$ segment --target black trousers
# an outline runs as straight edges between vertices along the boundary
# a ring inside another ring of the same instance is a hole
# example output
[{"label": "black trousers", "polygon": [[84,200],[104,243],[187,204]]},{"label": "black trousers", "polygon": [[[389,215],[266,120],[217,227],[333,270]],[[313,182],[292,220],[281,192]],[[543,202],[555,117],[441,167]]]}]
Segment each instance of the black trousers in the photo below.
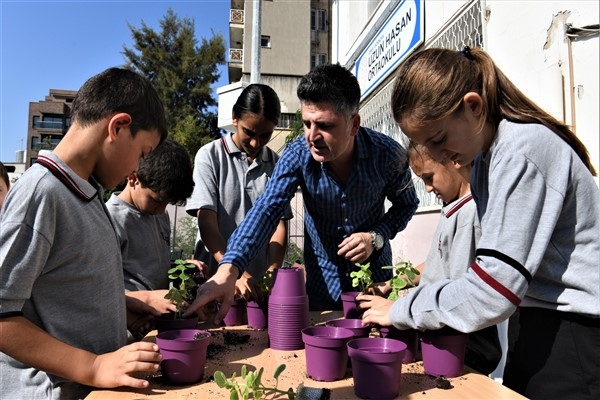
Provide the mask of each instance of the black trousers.
[{"label": "black trousers", "polygon": [[560,312],[546,309],[522,307],[509,319],[507,361],[502,384],[531,399],[600,399],[600,318],[588,318],[577,314]]}]

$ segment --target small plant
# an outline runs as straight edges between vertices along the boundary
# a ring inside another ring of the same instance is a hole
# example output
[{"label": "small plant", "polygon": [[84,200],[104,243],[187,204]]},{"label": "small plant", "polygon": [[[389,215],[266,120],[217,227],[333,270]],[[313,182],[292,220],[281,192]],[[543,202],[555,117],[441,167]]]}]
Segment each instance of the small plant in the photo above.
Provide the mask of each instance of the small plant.
[{"label": "small plant", "polygon": [[273,271],[271,270],[266,270],[257,283],[258,287],[261,291],[262,294],[267,295],[270,291],[272,286],[273,280]]},{"label": "small plant", "polygon": [[198,272],[196,265],[189,263],[181,259],[174,260],[174,266],[168,270],[168,276],[171,281],[169,290],[165,296],[165,298],[173,302],[177,309],[175,316],[175,318],[180,318],[182,313],[185,309],[188,302],[192,301],[194,297],[193,291],[198,286],[194,279]]},{"label": "small plant", "polygon": [[222,371],[215,371],[214,376],[215,383],[221,388],[225,388],[230,390],[230,400],[246,400],[250,398],[257,399],[263,399],[266,395],[273,394],[287,394],[288,400],[294,400],[296,395],[293,389],[289,388],[287,391],[278,389],[278,379],[280,375],[286,368],[285,364],[281,364],[276,369],[273,375],[275,379],[275,387],[265,387],[261,381],[264,370],[263,366],[257,372],[253,371],[248,372],[245,364],[241,368],[240,381],[237,377],[235,371],[228,380]]},{"label": "small plant", "polygon": [[408,261],[401,261],[392,266],[384,266],[383,269],[394,269],[393,277],[391,279],[391,287],[392,289],[387,299],[396,300],[399,298],[399,293],[406,288],[416,286],[414,280],[420,273],[418,269],[414,268],[412,262]]},{"label": "small plant", "polygon": [[370,263],[363,264],[358,263],[354,264],[360,269],[350,272],[350,276],[352,279],[352,287],[359,287],[361,292],[366,293],[369,286],[373,283],[372,278],[372,272],[370,269]]}]

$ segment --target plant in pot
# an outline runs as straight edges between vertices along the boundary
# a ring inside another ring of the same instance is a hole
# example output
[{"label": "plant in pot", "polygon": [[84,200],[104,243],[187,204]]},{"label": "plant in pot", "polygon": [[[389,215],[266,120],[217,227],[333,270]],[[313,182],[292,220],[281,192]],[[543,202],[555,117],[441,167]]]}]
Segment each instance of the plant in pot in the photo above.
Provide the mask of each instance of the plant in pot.
[{"label": "plant in pot", "polygon": [[356,318],[360,318],[360,313],[356,307],[356,301],[355,299],[359,294],[366,293],[369,286],[373,283],[372,278],[372,272],[370,268],[370,263],[363,264],[357,263],[354,265],[358,268],[350,273],[350,278],[352,278],[352,286],[359,289],[358,291],[344,292],[341,295],[344,317],[353,319]]},{"label": "plant in pot", "polygon": [[190,302],[193,301],[199,283],[203,278],[202,274],[194,264],[188,263],[184,260],[178,259],[173,262],[172,266],[168,271],[168,276],[171,281],[169,290],[164,297],[174,303],[176,307],[176,312],[164,314],[159,317],[155,318],[155,327],[160,332],[172,329],[178,329],[195,328],[198,321],[198,316],[196,315],[186,318],[182,318],[182,313]]},{"label": "plant in pot", "polygon": [[267,328],[268,304],[268,297],[272,286],[273,274],[272,270],[266,270],[258,281],[257,285],[260,291],[257,300],[249,300],[246,305],[247,309],[247,323],[249,328],[258,329],[263,329]]},{"label": "plant in pot", "polygon": [[[416,286],[415,281],[417,275],[420,275],[420,271],[413,266],[412,262],[408,261],[401,261],[392,266],[384,266],[383,269],[393,269],[393,275],[390,281],[391,290],[388,294],[387,299],[394,301],[401,297],[405,296],[410,288]],[[407,348],[402,361],[406,364],[416,361],[418,348],[418,333],[415,329],[399,330],[392,326],[388,327],[380,328],[380,336],[398,340],[406,344]]]}]

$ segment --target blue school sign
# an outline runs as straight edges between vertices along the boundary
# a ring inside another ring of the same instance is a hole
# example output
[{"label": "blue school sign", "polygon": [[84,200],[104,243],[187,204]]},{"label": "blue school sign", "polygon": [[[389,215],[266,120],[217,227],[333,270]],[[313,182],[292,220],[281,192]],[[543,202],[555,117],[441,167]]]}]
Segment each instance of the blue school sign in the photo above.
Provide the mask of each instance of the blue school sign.
[{"label": "blue school sign", "polygon": [[361,100],[368,94],[400,64],[424,39],[423,0],[403,0],[358,58],[355,67],[355,73],[361,88]]}]

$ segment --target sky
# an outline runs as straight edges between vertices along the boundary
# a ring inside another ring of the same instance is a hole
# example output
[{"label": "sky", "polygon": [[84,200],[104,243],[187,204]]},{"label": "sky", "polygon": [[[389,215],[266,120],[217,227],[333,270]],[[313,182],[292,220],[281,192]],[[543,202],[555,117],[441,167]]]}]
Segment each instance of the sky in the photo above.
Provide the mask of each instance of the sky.
[{"label": "sky", "polygon": [[[215,34],[221,34],[227,44],[229,39],[229,16],[230,0],[177,0],[173,1],[145,0],[102,1],[72,0],[55,1],[0,0],[0,162],[16,162],[16,151],[26,149],[29,103],[44,100],[50,89],[77,90],[87,79],[109,67],[125,65],[125,59],[122,53],[124,47],[133,48],[133,41],[128,24],[140,29],[143,22],[157,33],[161,31],[159,23],[170,7],[180,19],[187,18],[194,20],[198,43],[203,38],[210,39]],[[220,67],[221,77],[213,87],[213,94],[217,97],[216,88],[227,84],[227,68],[224,64]]]}]

